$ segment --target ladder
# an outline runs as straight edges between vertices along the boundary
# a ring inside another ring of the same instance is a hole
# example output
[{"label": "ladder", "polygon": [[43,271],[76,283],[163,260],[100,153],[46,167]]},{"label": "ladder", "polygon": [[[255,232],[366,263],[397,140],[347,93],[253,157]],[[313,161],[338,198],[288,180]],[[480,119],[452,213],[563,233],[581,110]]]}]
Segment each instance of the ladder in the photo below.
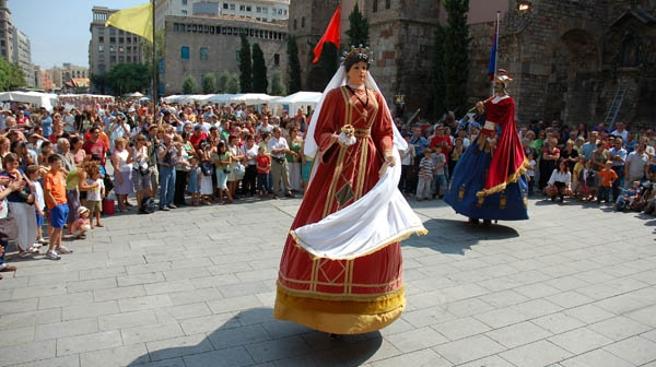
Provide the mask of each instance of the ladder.
[{"label": "ladder", "polygon": [[620,111],[626,93],[626,89],[623,85],[619,85],[611,104],[606,114],[605,123],[608,129],[612,129],[614,124],[616,121]]}]

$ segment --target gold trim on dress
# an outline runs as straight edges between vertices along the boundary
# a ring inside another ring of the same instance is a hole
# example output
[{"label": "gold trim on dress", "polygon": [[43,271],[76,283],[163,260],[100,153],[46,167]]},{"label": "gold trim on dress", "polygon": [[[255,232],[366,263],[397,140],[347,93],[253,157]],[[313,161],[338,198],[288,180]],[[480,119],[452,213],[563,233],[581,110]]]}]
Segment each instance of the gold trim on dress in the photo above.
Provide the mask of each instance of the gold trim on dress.
[{"label": "gold trim on dress", "polygon": [[529,167],[528,159],[525,158],[524,161],[517,170],[517,171],[508,177],[506,181],[493,187],[486,189],[480,191],[476,194],[479,200],[486,197],[505,190],[508,184],[516,183],[522,175],[524,175]]}]

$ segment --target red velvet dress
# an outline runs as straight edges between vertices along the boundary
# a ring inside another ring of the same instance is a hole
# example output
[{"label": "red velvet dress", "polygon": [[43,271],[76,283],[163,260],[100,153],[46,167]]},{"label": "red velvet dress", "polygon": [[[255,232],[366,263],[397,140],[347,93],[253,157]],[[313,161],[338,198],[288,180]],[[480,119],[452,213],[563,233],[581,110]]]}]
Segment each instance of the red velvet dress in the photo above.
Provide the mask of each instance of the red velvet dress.
[{"label": "red velvet dress", "polygon": [[[395,243],[369,255],[350,260],[336,261],[313,257],[296,243],[291,234],[286,241],[280,265],[277,296],[274,314],[277,318],[294,321],[318,330],[340,334],[356,334],[380,329],[395,320],[400,314],[405,304],[402,283],[402,261],[399,243]],[[346,86],[332,90],[328,93],[318,120],[315,135],[319,150],[315,164],[319,164],[292,225],[292,230],[321,220],[325,217],[351,204],[373,188],[379,179],[379,171],[384,160],[384,153],[393,149],[393,137],[392,122],[383,109],[384,100],[381,94],[368,90],[368,104],[365,98],[355,96]],[[355,130],[356,144],[346,147],[339,145],[332,134],[338,134],[344,125],[352,125]]]}]

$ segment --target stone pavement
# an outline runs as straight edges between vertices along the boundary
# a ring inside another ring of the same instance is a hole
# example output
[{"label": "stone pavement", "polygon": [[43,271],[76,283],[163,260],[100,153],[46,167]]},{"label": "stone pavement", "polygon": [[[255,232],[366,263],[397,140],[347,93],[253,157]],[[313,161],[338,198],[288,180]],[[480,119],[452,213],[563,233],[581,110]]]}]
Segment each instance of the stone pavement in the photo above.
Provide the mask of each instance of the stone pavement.
[{"label": "stone pavement", "polygon": [[6,274],[0,286],[0,366],[207,366],[413,366],[526,367],[536,366],[593,367],[656,366],[656,245],[654,231],[656,220],[639,218],[634,214],[609,213],[595,207],[531,202],[531,222],[506,223],[487,229],[469,227],[462,218],[436,202],[413,204],[431,233],[404,243],[407,308],[401,319],[380,332],[336,340],[294,324],[276,321],[271,317],[277,268],[284,239],[299,200],[283,200],[178,210],[144,216],[119,216],[105,219],[105,228],[95,230],[87,240],[69,244],[76,252],[57,262],[42,260],[16,262],[19,269],[14,278]]}]

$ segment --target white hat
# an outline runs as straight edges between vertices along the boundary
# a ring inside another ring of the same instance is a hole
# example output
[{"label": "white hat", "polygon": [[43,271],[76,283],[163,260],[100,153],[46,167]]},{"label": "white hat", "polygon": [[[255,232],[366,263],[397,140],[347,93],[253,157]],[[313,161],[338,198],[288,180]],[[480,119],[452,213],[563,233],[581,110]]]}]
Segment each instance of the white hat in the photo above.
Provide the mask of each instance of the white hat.
[{"label": "white hat", "polygon": [[78,209],[78,214],[82,214],[89,211],[89,209],[84,206],[80,206]]}]

